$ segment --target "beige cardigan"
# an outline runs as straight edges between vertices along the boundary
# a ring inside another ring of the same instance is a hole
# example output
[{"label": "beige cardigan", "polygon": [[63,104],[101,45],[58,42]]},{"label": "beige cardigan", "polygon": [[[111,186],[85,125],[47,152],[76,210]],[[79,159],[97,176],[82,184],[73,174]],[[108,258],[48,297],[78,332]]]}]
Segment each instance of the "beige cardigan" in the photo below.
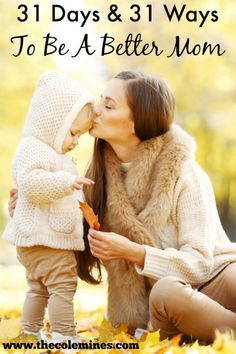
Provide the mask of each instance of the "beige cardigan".
[{"label": "beige cardigan", "polygon": [[42,245],[49,247],[61,249],[84,250],[83,231],[83,216],[79,209],[77,200],[83,200],[83,195],[82,191],[73,191],[72,186],[78,174],[75,163],[66,156],[58,153],[47,144],[34,137],[29,136],[22,139],[15,154],[13,165],[14,180],[15,184],[18,189],[18,198],[13,218],[9,221],[2,235],[3,239],[16,246],[27,247]]},{"label": "beige cardigan", "polygon": [[136,270],[141,274],[158,280],[167,275],[172,275],[181,278],[188,283],[194,286],[200,285],[216,275],[225,265],[232,261],[236,261],[236,244],[230,242],[222,227],[216,207],[213,189],[210,180],[206,174],[194,160],[188,160],[184,162],[181,175],[176,184],[174,189],[173,200],[170,217],[165,227],[160,235],[160,245],[156,247],[145,246],[146,253],[144,268],[136,267]]},{"label": "beige cardigan", "polygon": [[236,261],[236,244],[230,242],[221,225],[216,207],[214,194],[210,180],[194,159],[194,143],[191,137],[177,126],[173,125],[169,132],[159,137],[142,142],[139,146],[124,180],[120,168],[120,162],[111,148],[107,146],[105,153],[106,169],[107,209],[103,229],[123,235],[135,242],[145,245],[146,252],[144,269],[124,260],[113,260],[105,263],[108,273],[109,292],[108,301],[108,317],[115,326],[121,323],[128,323],[131,327],[146,326],[148,319],[148,300],[150,289],[154,281],[167,276],[176,276],[195,287],[199,287],[213,277],[228,264]]}]

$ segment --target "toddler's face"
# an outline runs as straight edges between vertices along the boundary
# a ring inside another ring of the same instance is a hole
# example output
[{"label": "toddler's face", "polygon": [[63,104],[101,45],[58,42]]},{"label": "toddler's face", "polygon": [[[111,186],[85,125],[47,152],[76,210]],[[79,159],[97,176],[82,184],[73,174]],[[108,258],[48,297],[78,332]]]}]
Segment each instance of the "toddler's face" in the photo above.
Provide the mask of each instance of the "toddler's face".
[{"label": "toddler's face", "polygon": [[91,110],[91,107],[86,106],[82,108],[82,109],[77,115],[68,132],[67,133],[62,145],[62,153],[66,153],[72,150],[77,146],[79,137],[86,132],[91,128],[93,119],[94,117]]}]

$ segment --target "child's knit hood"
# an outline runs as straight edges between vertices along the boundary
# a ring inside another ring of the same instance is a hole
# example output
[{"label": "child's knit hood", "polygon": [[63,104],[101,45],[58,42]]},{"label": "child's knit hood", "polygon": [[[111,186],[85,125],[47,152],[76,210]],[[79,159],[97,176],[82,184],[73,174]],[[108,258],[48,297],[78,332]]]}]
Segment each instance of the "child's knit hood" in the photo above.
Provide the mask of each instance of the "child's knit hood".
[{"label": "child's knit hood", "polygon": [[60,72],[54,71],[45,72],[39,79],[28,112],[23,134],[25,136],[33,136],[49,145],[59,153],[62,153],[62,144],[66,135],[78,113],[87,103],[94,103],[94,97],[77,81]]}]

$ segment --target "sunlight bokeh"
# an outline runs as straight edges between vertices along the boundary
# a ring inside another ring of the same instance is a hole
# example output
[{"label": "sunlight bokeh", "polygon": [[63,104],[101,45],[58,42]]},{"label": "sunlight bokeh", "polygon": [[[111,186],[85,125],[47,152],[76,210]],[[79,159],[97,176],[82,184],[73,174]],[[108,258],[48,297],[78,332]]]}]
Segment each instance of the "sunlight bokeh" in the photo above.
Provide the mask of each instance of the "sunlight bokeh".
[{"label": "sunlight bokeh", "polygon": [[[18,3],[14,0],[1,0],[1,24],[3,29],[0,39],[0,71],[1,75],[0,108],[1,115],[0,126],[0,231],[4,228],[9,218],[7,207],[9,191],[13,184],[11,173],[11,161],[20,137],[27,110],[38,76],[48,69],[61,70],[79,80],[99,98],[106,81],[119,71],[130,69],[139,69],[151,74],[164,77],[173,89],[176,99],[176,121],[194,136],[198,145],[197,160],[210,176],[216,193],[218,207],[223,225],[231,239],[236,241],[236,135],[236,105],[235,101],[236,85],[236,24],[235,20],[236,8],[235,0],[214,0],[202,1],[192,0],[188,6],[192,9],[215,10],[219,11],[219,21],[215,23],[209,21],[201,28],[195,23],[186,21],[169,23],[164,16],[162,4],[172,5],[173,1],[149,1],[155,10],[152,23],[142,20],[138,23],[128,21],[128,10],[133,1],[118,0],[119,11],[125,15],[123,23],[109,23],[106,16],[110,5],[110,1],[95,2],[91,0],[58,0],[57,4],[63,6],[67,12],[71,10],[99,10],[102,19],[97,22],[89,21],[82,29],[80,16],[78,22],[70,22],[66,19],[52,23],[51,18],[51,6],[54,1],[40,0],[40,22],[35,22],[33,6],[36,2],[28,0],[27,4],[30,10],[28,22],[20,22],[15,19],[19,16]],[[222,57],[211,55],[199,56],[165,57],[125,55],[120,56],[113,54],[101,57],[99,53],[100,37],[106,33],[116,37],[117,43],[123,42],[129,33],[138,33],[142,32],[144,40],[149,42],[156,40],[161,47],[170,49],[174,37],[179,34],[183,39],[189,37],[195,42],[211,41],[222,45],[226,52]],[[20,314],[26,288],[23,268],[18,264],[13,247],[0,240],[0,317]],[[106,280],[102,285],[96,288],[81,283],[76,298],[76,309],[87,312],[101,308],[105,311],[106,295]],[[83,50],[77,57],[55,54],[43,56],[43,37],[48,33],[58,38],[58,45],[65,42],[73,55],[80,46],[84,34],[89,33],[90,45],[98,51],[89,57]],[[78,147],[70,154],[77,158],[80,173],[84,174],[92,155],[93,139],[86,133],[81,139]],[[12,55],[17,52],[17,42],[11,43],[10,37],[27,34],[26,44],[35,43],[35,54],[29,57],[25,52],[16,58]],[[146,6],[146,1],[139,1],[140,5]],[[179,6],[186,2],[178,1]]]}]

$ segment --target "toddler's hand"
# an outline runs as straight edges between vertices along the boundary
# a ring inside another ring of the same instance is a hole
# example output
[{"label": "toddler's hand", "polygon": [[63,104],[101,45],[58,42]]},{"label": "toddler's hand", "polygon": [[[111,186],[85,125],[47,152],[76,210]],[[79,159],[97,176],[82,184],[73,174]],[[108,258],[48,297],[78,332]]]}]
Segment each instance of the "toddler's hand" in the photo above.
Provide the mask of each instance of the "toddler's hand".
[{"label": "toddler's hand", "polygon": [[73,185],[73,188],[78,190],[82,189],[83,185],[94,185],[95,182],[90,179],[83,177],[77,177]]}]

